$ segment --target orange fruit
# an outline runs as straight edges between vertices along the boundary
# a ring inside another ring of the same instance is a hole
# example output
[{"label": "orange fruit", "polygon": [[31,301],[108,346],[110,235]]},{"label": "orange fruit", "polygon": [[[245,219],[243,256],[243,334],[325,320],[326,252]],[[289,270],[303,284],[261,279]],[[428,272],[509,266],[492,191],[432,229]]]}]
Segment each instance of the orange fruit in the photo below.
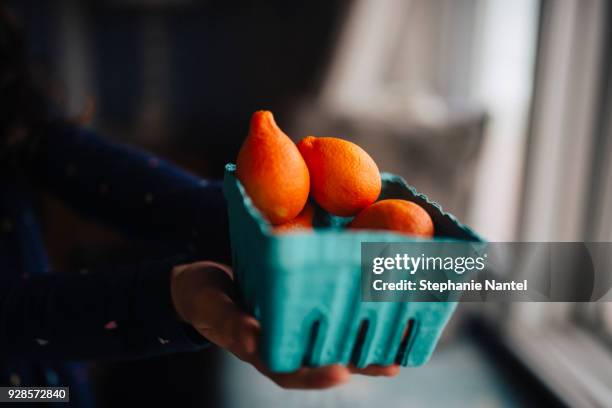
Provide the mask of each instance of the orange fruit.
[{"label": "orange fruit", "polygon": [[314,208],[313,204],[307,203],[304,208],[297,217],[283,224],[278,225],[274,227],[274,232],[279,233],[296,232],[306,230],[310,230],[313,228]]},{"label": "orange fruit", "polygon": [[330,137],[318,137],[308,136],[296,144],[308,167],[311,179],[311,192],[315,201],[324,209],[330,213],[340,216],[351,216],[375,202],[381,192],[381,177],[377,166],[373,159],[361,148],[353,143],[342,139]]},{"label": "orange fruit", "polygon": [[411,235],[423,237],[432,237],[434,233],[434,227],[432,219],[429,215],[421,206],[409,201],[398,199],[386,199],[375,203],[359,213],[349,225],[349,228],[383,230],[392,230]]},{"label": "orange fruit", "polygon": [[270,222],[275,225],[284,223],[296,217],[305,206],[309,194],[310,182],[308,170],[304,160],[293,141],[278,127],[274,120],[272,113],[268,111],[256,111],[251,118],[249,133],[238,154],[236,174],[255,205]]}]

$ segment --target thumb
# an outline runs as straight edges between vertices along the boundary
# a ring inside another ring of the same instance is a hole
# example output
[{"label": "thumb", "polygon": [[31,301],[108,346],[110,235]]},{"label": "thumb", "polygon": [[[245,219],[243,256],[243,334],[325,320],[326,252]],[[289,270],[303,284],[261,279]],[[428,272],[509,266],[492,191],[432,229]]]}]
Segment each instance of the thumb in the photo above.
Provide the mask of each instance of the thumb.
[{"label": "thumb", "polygon": [[241,359],[248,361],[252,360],[257,350],[257,340],[259,336],[260,328],[259,324],[256,319],[243,312],[229,296],[221,292],[215,291],[210,291],[207,295],[206,308],[214,314],[204,321],[202,325],[193,326],[205,337],[214,344],[231,352]]},{"label": "thumb", "polygon": [[185,285],[192,294],[188,297],[192,298],[189,316],[189,323],[211,342],[231,352],[242,359],[249,359],[256,351],[259,332],[259,323],[240,308],[234,300],[235,294],[235,288],[229,268],[208,262],[195,263],[187,270],[182,273]]}]

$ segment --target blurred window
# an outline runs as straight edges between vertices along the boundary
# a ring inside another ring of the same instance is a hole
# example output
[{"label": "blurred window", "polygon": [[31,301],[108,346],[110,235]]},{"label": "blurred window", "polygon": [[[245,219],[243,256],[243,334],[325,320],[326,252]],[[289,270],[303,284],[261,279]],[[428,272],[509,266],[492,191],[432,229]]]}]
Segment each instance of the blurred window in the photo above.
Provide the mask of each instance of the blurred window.
[{"label": "blurred window", "polygon": [[[612,241],[612,109],[610,47],[612,24],[611,3],[602,0],[566,1],[543,0],[541,4],[537,66],[525,171],[519,239],[523,241]],[[612,386],[609,375],[612,364],[612,303],[528,303],[512,305],[506,325],[506,341],[531,369],[542,377],[548,385],[572,406],[605,406],[612,400]],[[606,254],[600,266],[612,273],[612,254]],[[577,278],[585,271],[576,270]]]},{"label": "blurred window", "polygon": [[[434,130],[449,129],[453,133],[453,126],[486,114],[487,125],[484,130],[478,176],[474,177],[460,167],[455,170],[460,174],[466,173],[459,182],[473,195],[472,206],[464,220],[491,240],[509,240],[515,237],[519,208],[524,146],[532,91],[539,4],[539,0],[435,0],[384,0],[378,1],[358,0],[353,2],[342,30],[323,87],[320,103],[323,107],[322,111],[334,113],[355,122],[368,120],[379,128],[384,126],[404,129],[403,134],[408,138],[418,132],[431,138],[440,135]],[[439,154],[437,162],[451,163],[462,158],[461,144],[454,155]],[[447,203],[453,198],[439,195],[434,197]],[[425,147],[437,142],[425,139],[421,142]],[[470,138],[466,136],[464,145],[469,145]],[[434,184],[432,193],[439,193]],[[442,183],[442,189],[450,189]]]}]

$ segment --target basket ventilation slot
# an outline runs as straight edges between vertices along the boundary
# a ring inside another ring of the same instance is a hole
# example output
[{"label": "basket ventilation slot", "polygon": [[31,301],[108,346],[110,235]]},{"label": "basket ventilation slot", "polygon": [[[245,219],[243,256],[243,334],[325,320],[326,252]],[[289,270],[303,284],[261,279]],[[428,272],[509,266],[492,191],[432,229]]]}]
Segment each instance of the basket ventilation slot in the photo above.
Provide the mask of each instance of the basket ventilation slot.
[{"label": "basket ventilation slot", "polygon": [[413,337],[415,324],[414,319],[410,319],[407,323],[405,328],[400,346],[398,350],[398,353],[395,360],[397,364],[402,364],[402,363],[408,352],[408,347],[410,343],[411,338]]},{"label": "basket ventilation slot", "polygon": [[306,349],[303,357],[302,364],[304,366],[312,366],[314,362],[313,359],[313,355],[319,333],[320,327],[320,321],[316,320],[312,325],[309,333],[309,337]]},{"label": "basket ventilation slot", "polygon": [[369,321],[366,319],[361,322],[354,345],[351,356],[351,364],[358,365],[362,354],[364,350],[364,344],[367,338],[368,331],[369,327]]}]

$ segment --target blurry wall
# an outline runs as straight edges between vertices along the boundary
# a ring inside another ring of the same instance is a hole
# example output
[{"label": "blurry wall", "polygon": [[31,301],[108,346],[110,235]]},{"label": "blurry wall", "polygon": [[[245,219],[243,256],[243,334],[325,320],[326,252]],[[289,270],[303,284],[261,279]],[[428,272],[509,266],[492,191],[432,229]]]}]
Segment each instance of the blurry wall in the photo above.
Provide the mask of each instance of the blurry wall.
[{"label": "blurry wall", "polygon": [[[89,114],[91,126],[110,139],[142,146],[202,176],[221,178],[224,164],[233,160],[247,131],[249,117],[255,109],[273,110],[281,124],[288,122],[295,101],[312,92],[331,47],[344,2],[336,1],[287,2],[278,0],[264,2],[244,0],[222,1],[130,1],[22,0],[9,2],[9,6],[21,22],[26,33],[30,57],[37,74],[53,91],[54,96],[63,101],[69,115]],[[97,395],[104,406],[149,405],[218,406],[219,364],[215,349],[201,353],[166,356],[142,361],[96,364],[90,368],[97,385]],[[149,249],[137,243],[127,241],[115,231],[80,217],[54,198],[45,196],[43,210],[45,235],[54,266],[61,270],[77,270],[95,265],[124,263],[149,257]]]},{"label": "blurry wall", "polygon": [[320,92],[301,106],[294,132],[308,131],[353,138],[369,150],[384,170],[395,172],[491,240],[509,240],[516,236],[519,213],[524,152],[533,85],[539,4],[538,0],[519,0],[510,2],[502,0],[354,0],[351,5],[325,73]]},{"label": "blurry wall", "polygon": [[23,22],[27,32],[33,59],[65,94],[67,105],[74,114],[83,109],[88,98],[92,98],[95,108],[92,124],[112,137],[161,148],[178,146],[186,151],[195,146],[201,158],[211,163],[206,170],[216,176],[221,175],[224,162],[233,159],[246,130],[245,126],[252,111],[263,108],[274,110],[282,122],[297,99],[311,89],[327,56],[342,6],[341,1],[316,1],[293,4],[278,0],[263,2],[245,0],[223,1],[85,1],[65,0],[52,3],[38,0],[12,1],[12,7]]},{"label": "blurry wall", "polygon": [[[142,146],[202,176],[221,178],[224,164],[233,160],[246,133],[250,114],[256,109],[272,109],[281,124],[288,123],[295,103],[312,92],[319,80],[345,6],[343,1],[316,1],[292,5],[280,0],[264,2],[245,0],[176,1],[172,0],[144,1],[61,1],[23,0],[7,3],[25,29],[32,64],[37,74],[63,103],[69,115],[90,114],[89,124],[109,138]],[[76,263],[112,258],[107,248],[121,248],[125,243],[112,231],[85,222],[48,197],[46,222],[51,252],[59,267],[77,267]],[[68,224],[74,233],[68,237],[64,232]]]}]

